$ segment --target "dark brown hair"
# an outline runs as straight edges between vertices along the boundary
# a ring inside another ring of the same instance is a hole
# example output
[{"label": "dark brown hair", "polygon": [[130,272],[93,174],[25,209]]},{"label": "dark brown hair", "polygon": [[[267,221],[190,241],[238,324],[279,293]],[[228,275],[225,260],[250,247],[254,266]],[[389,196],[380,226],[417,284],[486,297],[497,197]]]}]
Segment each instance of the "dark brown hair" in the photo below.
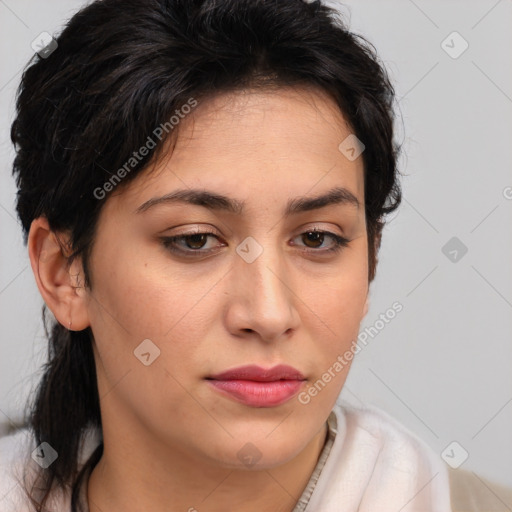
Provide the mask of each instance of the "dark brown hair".
[{"label": "dark brown hair", "polygon": [[[373,47],[366,39],[350,32],[339,13],[315,0],[97,0],[74,15],[57,38],[57,47],[50,55],[35,56],[24,72],[17,95],[16,116],[10,133],[16,152],[13,169],[18,185],[17,211],[23,227],[26,242],[31,222],[41,215],[47,218],[52,231],[69,233],[72,252],[69,262],[78,256],[82,259],[85,286],[92,290],[92,282],[88,264],[99,214],[108,195],[99,201],[93,191],[103,186],[171,115],[192,97],[199,101],[220,92],[260,87],[311,86],[329,94],[339,107],[357,137],[366,145],[363,154],[370,282],[374,279],[384,217],[398,207],[401,197],[397,167],[398,145],[394,140],[394,89]],[[77,458],[84,431],[91,426],[102,428],[91,329],[72,333],[55,321],[48,330],[49,356],[42,379],[27,414],[38,444],[46,440],[59,454],[57,460],[40,474],[42,499],[32,499],[36,510],[41,511],[52,486],[73,486],[72,510],[77,510],[79,483],[101,457],[101,444],[79,474]],[[123,177],[123,187],[158,157],[164,146],[165,137]]]}]

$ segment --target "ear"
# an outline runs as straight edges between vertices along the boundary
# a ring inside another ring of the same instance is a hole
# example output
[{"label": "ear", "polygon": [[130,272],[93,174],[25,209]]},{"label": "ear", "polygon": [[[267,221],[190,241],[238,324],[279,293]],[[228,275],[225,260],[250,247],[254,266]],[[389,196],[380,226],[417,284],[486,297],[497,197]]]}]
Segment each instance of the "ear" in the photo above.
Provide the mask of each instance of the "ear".
[{"label": "ear", "polygon": [[51,310],[58,322],[68,329],[77,331],[87,328],[90,324],[86,304],[87,294],[83,286],[84,278],[83,271],[80,259],[76,258],[70,266],[68,262],[69,251],[67,244],[67,239],[63,234],[59,235],[50,230],[47,219],[42,216],[32,221],[27,243],[30,261],[38,288],[47,306]]},{"label": "ear", "polygon": [[367,315],[369,307],[369,300],[367,295],[367,297],[365,303],[363,307],[363,312],[362,316],[365,317]]}]

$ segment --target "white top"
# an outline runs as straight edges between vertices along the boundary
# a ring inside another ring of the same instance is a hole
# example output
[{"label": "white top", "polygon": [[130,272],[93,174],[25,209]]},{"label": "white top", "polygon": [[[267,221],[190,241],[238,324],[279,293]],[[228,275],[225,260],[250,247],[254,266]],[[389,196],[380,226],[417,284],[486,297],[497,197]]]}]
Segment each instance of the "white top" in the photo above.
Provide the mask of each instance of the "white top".
[{"label": "white top", "polygon": [[[336,405],[328,419],[329,431],[328,438],[309,482],[293,512],[450,512],[450,491],[447,467],[440,457],[420,439],[383,411],[373,406],[358,408],[346,405]],[[28,429],[23,429],[0,439],[0,512],[26,512],[33,510],[17,479],[23,469],[28,470],[28,479],[37,466],[35,459],[51,461],[51,451],[46,448],[31,455],[35,447],[35,441]],[[83,464],[101,441],[101,431],[89,430],[85,438],[80,454],[79,465]],[[55,494],[47,505],[52,512],[70,512],[70,496],[66,494]]]}]

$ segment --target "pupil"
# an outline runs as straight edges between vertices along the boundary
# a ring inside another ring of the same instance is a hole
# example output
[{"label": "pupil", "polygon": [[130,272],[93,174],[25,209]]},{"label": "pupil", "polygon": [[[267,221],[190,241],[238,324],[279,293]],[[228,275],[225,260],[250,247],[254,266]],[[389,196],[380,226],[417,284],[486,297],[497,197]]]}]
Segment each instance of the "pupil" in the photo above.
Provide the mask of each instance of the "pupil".
[{"label": "pupil", "polygon": [[313,241],[314,243],[316,242],[320,242],[316,244],[318,245],[313,245],[313,247],[317,247],[323,243],[324,234],[319,232],[310,232],[306,233],[306,240]]},{"label": "pupil", "polygon": [[188,236],[188,245],[192,248],[201,248],[205,243],[206,235],[204,234],[194,234]]}]

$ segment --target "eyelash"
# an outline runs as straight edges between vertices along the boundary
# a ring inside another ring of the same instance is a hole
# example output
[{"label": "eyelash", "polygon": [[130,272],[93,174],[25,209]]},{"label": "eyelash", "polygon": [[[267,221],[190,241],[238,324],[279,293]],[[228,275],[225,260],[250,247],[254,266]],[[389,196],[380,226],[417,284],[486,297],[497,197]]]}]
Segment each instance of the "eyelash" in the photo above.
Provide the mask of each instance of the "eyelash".
[{"label": "eyelash", "polygon": [[[192,257],[203,256],[215,251],[217,249],[192,249],[185,250],[176,248],[176,242],[182,240],[186,240],[188,237],[196,235],[207,235],[219,238],[215,233],[206,231],[198,231],[196,232],[191,232],[169,237],[162,237],[161,240],[164,247],[171,252],[188,257]],[[320,255],[327,255],[339,253],[344,247],[347,247],[350,240],[329,231],[312,228],[301,233],[296,237],[310,233],[320,233],[328,236],[332,238],[334,242],[332,247],[328,249],[318,249],[312,248],[304,249],[304,252],[311,253],[316,253]]]}]

